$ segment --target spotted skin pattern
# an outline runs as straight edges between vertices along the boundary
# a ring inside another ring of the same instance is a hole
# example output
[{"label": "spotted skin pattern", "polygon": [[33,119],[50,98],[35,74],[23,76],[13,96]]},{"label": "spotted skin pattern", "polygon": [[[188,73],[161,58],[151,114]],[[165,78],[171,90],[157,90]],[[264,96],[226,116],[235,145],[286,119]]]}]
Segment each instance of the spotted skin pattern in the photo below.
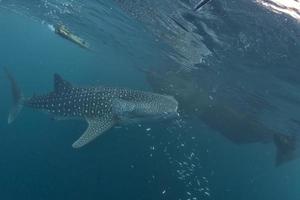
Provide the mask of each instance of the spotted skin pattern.
[{"label": "spotted skin pattern", "polygon": [[85,132],[73,145],[74,148],[79,148],[90,142],[117,123],[124,121],[129,121],[132,119],[137,119],[141,120],[149,118],[168,118],[172,116],[178,115],[177,110],[178,104],[174,97],[147,92],[122,88],[98,87],[82,88],[78,87],[74,87],[68,82],[64,80],[57,74],[54,75],[54,91],[45,95],[35,96],[25,101],[23,105],[33,108],[44,111],[56,117],[66,119],[77,118],[86,120],[88,122],[89,126]]}]

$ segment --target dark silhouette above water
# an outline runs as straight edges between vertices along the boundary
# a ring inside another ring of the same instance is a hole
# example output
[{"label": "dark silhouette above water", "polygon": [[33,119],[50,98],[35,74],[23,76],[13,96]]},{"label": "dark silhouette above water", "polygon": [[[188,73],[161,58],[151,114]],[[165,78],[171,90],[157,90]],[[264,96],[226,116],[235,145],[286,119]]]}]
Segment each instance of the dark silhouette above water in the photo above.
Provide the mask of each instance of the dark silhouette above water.
[{"label": "dark silhouette above water", "polygon": [[26,106],[43,111],[50,114],[56,119],[70,119],[74,118],[84,120],[88,122],[88,128],[78,140],[73,143],[73,148],[80,148],[93,140],[117,124],[135,122],[146,120],[168,119],[178,116],[177,110],[178,104],[176,100],[171,96],[162,95],[149,92],[145,92],[141,91],[122,88],[101,87],[74,87],[69,82],[64,80],[57,74],[54,75],[54,90],[46,95],[34,96],[30,98],[24,98],[13,77],[5,70],[12,87],[13,101],[13,107],[9,115],[8,123],[12,123],[16,118],[23,106]]}]

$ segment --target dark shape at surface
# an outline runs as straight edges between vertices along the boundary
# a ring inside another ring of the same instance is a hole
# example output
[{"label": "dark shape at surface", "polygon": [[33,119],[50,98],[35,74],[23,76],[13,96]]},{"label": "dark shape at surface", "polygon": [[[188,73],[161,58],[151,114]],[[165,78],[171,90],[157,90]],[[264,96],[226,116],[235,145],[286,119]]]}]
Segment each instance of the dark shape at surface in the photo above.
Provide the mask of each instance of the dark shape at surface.
[{"label": "dark shape at surface", "polygon": [[197,11],[198,10],[210,1],[212,0],[203,0],[201,1],[195,6],[194,10]]},{"label": "dark shape at surface", "polygon": [[[213,129],[218,131],[223,136],[232,142],[238,145],[256,143],[274,143],[276,148],[276,166],[280,165],[297,158],[296,154],[297,146],[297,138],[276,131],[270,128],[260,121],[256,115],[256,113],[246,112],[242,112],[238,106],[221,95],[212,100],[209,89],[204,80],[199,80],[188,72],[186,73],[172,71],[162,72],[158,72],[147,70],[143,70],[146,74],[146,78],[154,90],[155,91],[175,96],[181,106],[180,107],[185,114],[195,116]],[[266,101],[261,101],[261,105],[268,107]],[[249,104],[252,106],[257,104]],[[243,94],[240,92],[239,96]],[[261,109],[260,105],[257,106]]]},{"label": "dark shape at surface", "polygon": [[170,18],[176,25],[182,29],[187,32],[189,32],[189,30],[177,20],[175,18],[171,17]]}]

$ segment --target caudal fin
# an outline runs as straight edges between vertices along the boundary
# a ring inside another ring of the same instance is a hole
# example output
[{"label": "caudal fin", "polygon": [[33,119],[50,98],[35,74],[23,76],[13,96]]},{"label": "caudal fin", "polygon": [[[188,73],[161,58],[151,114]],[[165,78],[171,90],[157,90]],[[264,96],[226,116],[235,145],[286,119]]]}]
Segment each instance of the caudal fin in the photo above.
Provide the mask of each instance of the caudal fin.
[{"label": "caudal fin", "polygon": [[278,134],[274,134],[274,142],[277,150],[276,155],[276,166],[282,165],[283,164],[289,161],[291,161],[297,158],[298,157],[297,150],[299,144],[296,136],[294,135],[288,135]]},{"label": "caudal fin", "polygon": [[22,109],[23,107],[23,103],[24,99],[23,95],[14,78],[9,72],[6,67],[5,69],[4,67],[4,71],[11,85],[11,89],[13,102],[12,107],[9,113],[8,120],[8,124],[12,123],[15,120]]}]

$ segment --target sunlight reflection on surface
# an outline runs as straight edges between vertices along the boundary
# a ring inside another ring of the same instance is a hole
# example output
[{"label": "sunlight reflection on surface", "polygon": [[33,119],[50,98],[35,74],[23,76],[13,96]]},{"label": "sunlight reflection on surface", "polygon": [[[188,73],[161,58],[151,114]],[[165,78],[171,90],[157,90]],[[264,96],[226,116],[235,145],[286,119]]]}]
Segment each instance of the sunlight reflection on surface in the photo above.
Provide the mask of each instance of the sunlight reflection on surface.
[{"label": "sunlight reflection on surface", "polygon": [[269,9],[277,13],[284,13],[294,18],[299,22],[300,22],[300,1],[298,0],[255,0],[259,3]]}]

